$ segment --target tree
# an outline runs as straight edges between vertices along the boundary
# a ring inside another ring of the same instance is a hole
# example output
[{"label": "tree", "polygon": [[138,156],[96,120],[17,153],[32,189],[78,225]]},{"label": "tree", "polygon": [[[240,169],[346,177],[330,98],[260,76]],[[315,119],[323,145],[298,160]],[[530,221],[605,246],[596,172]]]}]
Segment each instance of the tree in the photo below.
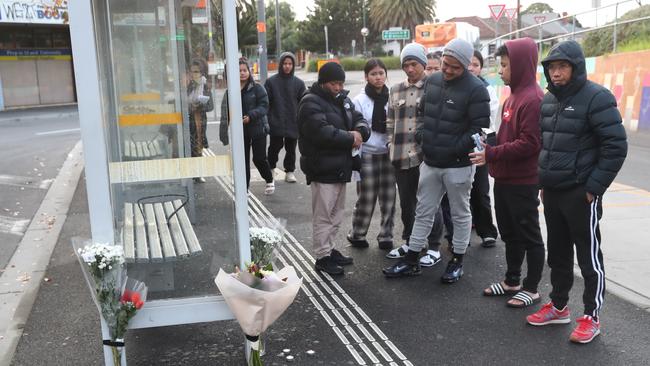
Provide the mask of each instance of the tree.
[{"label": "tree", "polygon": [[360,31],[363,26],[362,11],[362,0],[315,0],[315,6],[312,12],[308,15],[307,19],[298,25],[299,32],[297,39],[297,45],[301,48],[312,51],[323,53],[325,52],[325,39],[324,26],[328,26],[329,44],[329,51],[335,53],[350,52],[351,48],[351,41],[356,39],[356,44],[360,46],[362,39]]},{"label": "tree", "polygon": [[[617,46],[622,48],[626,46],[631,50],[638,49],[645,49],[647,44],[650,40],[650,28],[647,21],[638,21],[620,25],[616,28],[617,34]],[[583,42],[583,49],[586,57],[591,57],[598,56],[612,52],[613,48],[613,27],[608,27],[588,33]],[[650,16],[650,5],[645,5],[630,11],[625,14],[618,19],[619,22],[641,18]]]},{"label": "tree", "polygon": [[392,0],[376,0],[371,3],[369,14],[373,28],[378,32],[394,26],[398,26],[406,29],[410,29],[411,35],[415,35],[415,26],[433,20],[435,16],[435,1],[409,0],[396,1]]},{"label": "tree", "polygon": [[521,15],[526,14],[533,14],[550,13],[554,13],[554,12],[553,8],[549,5],[545,3],[539,2],[531,4],[526,10],[524,10],[521,14]]},{"label": "tree", "polygon": [[[279,2],[279,6],[281,33],[281,48],[280,52],[287,51],[295,52],[297,48],[297,31],[298,23],[295,19],[295,14],[290,4],[283,2]],[[268,4],[266,10],[267,36],[267,47],[269,55],[274,55],[279,56],[276,47],[276,29],[275,6],[275,0],[268,0]]]}]

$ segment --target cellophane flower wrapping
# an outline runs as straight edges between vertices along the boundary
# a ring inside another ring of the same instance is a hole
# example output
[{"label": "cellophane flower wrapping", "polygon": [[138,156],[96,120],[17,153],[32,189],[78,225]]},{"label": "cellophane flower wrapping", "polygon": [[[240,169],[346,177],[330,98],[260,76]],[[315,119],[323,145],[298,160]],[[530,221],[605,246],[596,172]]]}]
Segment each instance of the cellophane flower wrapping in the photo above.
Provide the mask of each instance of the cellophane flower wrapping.
[{"label": "cellophane flower wrapping", "polygon": [[260,335],[279,318],[294,300],[303,281],[297,275],[293,267],[288,266],[276,272],[260,270],[259,273],[251,273],[247,270],[229,274],[221,269],[215,279],[216,284],[247,338],[247,352],[251,355],[246,357],[249,365],[261,365],[260,354]]},{"label": "cellophane flower wrapping", "polygon": [[122,361],[122,353],[124,337],[128,328],[128,324],[131,319],[144,304],[147,296],[147,287],[143,282],[128,278],[124,266],[124,258],[122,246],[99,243],[94,243],[77,238],[73,238],[73,245],[94,301],[109,330],[110,339],[103,341],[105,346],[110,347],[113,354],[114,365],[120,365]]}]

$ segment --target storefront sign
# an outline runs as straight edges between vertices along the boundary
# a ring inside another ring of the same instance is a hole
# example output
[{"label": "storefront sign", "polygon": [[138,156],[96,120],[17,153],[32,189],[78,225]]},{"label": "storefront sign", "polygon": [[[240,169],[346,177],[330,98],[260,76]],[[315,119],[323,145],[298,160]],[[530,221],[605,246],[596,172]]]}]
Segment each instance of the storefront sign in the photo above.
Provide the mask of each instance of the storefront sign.
[{"label": "storefront sign", "polygon": [[72,60],[71,49],[18,49],[16,50],[0,50],[0,61],[13,61],[34,59],[43,60]]},{"label": "storefront sign", "polygon": [[42,24],[66,24],[68,19],[68,0],[24,0],[20,1],[12,0],[0,0],[0,23],[19,23]]}]

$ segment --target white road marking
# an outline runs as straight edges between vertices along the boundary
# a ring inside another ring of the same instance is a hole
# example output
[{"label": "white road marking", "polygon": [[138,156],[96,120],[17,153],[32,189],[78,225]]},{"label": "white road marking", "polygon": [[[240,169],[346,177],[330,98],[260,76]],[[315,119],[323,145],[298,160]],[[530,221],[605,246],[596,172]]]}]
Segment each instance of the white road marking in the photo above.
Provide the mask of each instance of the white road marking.
[{"label": "white road marking", "polygon": [[40,189],[48,189],[51,184],[53,180],[52,179],[40,180],[32,177],[28,177],[9,175],[0,174],[0,185],[8,185],[12,186],[33,188]]},{"label": "white road marking", "polygon": [[49,135],[62,134],[74,132],[79,132],[80,130],[80,128],[75,128],[71,129],[66,129],[47,131],[35,133],[36,136],[42,136]]},{"label": "white road marking", "polygon": [[12,234],[17,235],[23,235],[27,228],[31,220],[25,219],[19,219],[12,217],[0,216],[0,233]]},{"label": "white road marking", "polygon": [[[403,361],[405,365],[412,365],[404,355],[388,338],[372,320],[330,276],[322,271],[318,275],[313,268],[314,259],[289,231],[285,231],[285,245],[280,249],[279,260],[286,265],[292,265],[298,274],[302,275],[305,281],[301,287],[312,303],[343,344],[344,344],[359,365],[375,364],[379,363],[378,355],[388,362],[397,359]],[[248,200],[248,208],[251,225],[275,227],[277,220],[259,200],[255,195],[251,194]],[[234,199],[234,189],[229,177],[214,177],[230,197]],[[205,149],[206,155],[215,155],[211,150]],[[353,309],[363,320],[363,324],[354,314]],[[391,356],[387,350],[391,351],[395,357]],[[363,352],[358,352],[357,347]],[[358,331],[351,325],[355,325]]]}]

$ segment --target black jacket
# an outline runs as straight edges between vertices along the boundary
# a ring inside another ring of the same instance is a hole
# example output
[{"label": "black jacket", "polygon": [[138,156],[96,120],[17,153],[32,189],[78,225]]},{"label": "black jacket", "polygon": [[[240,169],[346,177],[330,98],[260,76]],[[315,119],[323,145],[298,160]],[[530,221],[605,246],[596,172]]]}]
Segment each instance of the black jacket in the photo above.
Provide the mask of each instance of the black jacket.
[{"label": "black jacket", "polygon": [[[299,100],[304,94],[306,89],[303,81],[294,75],[296,60],[294,55],[288,52],[284,52],[280,57],[278,68],[278,73],[272,76],[266,81],[264,85],[268,95],[270,108],[268,115],[271,136],[287,137],[297,139],[298,137],[298,128],[296,119]],[[288,57],[293,60],[294,67],[289,74],[284,74],[282,70],[282,64]]]},{"label": "black jacket", "polygon": [[[627,139],[615,98],[609,90],[587,79],[584,56],[579,45],[573,41],[566,41],[554,46],[542,62],[549,89],[542,102],[541,111],[542,150],[539,157],[539,171],[540,185],[545,189],[569,189],[578,185],[584,185],[586,191],[596,195],[602,195],[613,181],[624,162],[627,152]],[[572,79],[566,86],[554,86],[551,82],[548,67],[551,61],[566,60],[573,66]]]},{"label": "black jacket", "polygon": [[354,105],[347,95],[347,90],[335,98],[320,87],[319,83],[315,83],[300,101],[298,109],[299,143],[301,170],[305,173],[308,184],[313,181],[323,183],[344,183],[350,181],[355,161],[351,155],[354,138],[348,131],[358,131],[362,136],[363,141],[367,141],[370,135],[370,129],[362,114],[354,109]]},{"label": "black jacket", "polygon": [[472,74],[465,70],[461,76],[453,80],[445,81],[441,72],[435,73],[428,77],[425,83],[422,99],[418,108],[416,141],[421,144],[424,155],[424,161],[427,165],[440,168],[453,168],[471,166],[468,155],[473,149],[474,143],[470,135],[481,132],[481,128],[488,128],[490,124],[490,99],[489,94],[483,82]]},{"label": "black jacket", "polygon": [[[264,87],[251,80],[246,85],[241,91],[242,109],[242,116],[250,116],[250,122],[244,125],[244,136],[252,139],[256,139],[267,135],[269,130],[267,116],[269,105],[268,98]],[[220,139],[226,146],[228,143],[228,129],[229,121],[227,89],[221,105]]]}]

